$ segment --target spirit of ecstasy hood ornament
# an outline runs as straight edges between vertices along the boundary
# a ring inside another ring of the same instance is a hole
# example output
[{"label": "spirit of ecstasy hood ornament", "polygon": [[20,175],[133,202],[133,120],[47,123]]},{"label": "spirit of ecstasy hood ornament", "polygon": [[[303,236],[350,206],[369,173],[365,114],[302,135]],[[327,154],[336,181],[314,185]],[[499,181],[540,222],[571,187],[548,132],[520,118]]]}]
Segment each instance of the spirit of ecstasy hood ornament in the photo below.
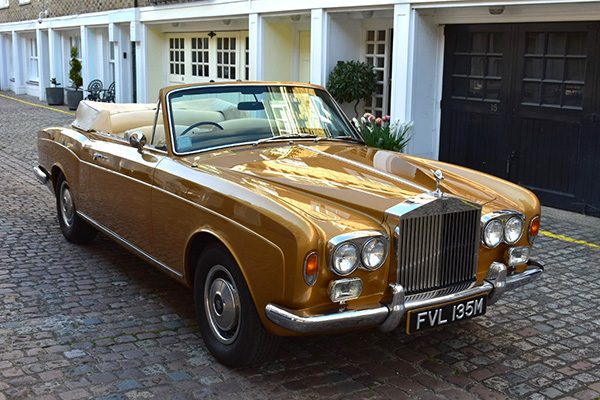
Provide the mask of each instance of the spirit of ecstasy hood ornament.
[{"label": "spirit of ecstasy hood ornament", "polygon": [[438,169],[439,170],[430,170],[433,174],[436,180],[436,190],[432,193],[435,197],[442,198],[444,195],[442,191],[441,190],[441,181],[445,179],[444,178],[442,171]]}]

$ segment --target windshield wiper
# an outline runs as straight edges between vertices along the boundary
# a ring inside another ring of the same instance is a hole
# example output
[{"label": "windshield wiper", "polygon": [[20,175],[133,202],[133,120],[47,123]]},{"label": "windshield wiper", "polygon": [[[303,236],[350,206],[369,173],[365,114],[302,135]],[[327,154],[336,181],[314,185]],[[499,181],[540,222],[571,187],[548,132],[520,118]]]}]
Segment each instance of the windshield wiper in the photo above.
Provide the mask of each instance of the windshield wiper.
[{"label": "windshield wiper", "polygon": [[317,137],[316,135],[310,134],[289,134],[285,135],[282,135],[265,138],[258,140],[253,144],[256,145],[269,142],[282,140],[297,139],[316,139]]},{"label": "windshield wiper", "polygon": [[322,141],[326,140],[335,141],[350,141],[362,144],[366,143],[364,141],[364,140],[354,137],[350,136],[333,136],[329,137],[320,137],[315,140],[318,141]]}]

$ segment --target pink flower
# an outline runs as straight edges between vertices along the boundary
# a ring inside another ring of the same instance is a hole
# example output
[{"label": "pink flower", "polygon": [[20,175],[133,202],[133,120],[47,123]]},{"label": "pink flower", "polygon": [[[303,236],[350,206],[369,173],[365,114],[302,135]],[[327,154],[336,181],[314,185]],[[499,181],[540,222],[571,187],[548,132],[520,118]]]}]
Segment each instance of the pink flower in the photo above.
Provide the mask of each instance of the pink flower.
[{"label": "pink flower", "polygon": [[384,115],[382,119],[384,120],[382,121],[386,123],[389,122],[391,118],[390,117],[389,115]]},{"label": "pink flower", "polygon": [[376,117],[374,115],[370,114],[369,115],[367,118],[370,123],[371,121],[371,123],[376,121]]},{"label": "pink flower", "polygon": [[375,123],[377,124],[375,125],[381,126],[383,122],[382,118],[376,118]]}]

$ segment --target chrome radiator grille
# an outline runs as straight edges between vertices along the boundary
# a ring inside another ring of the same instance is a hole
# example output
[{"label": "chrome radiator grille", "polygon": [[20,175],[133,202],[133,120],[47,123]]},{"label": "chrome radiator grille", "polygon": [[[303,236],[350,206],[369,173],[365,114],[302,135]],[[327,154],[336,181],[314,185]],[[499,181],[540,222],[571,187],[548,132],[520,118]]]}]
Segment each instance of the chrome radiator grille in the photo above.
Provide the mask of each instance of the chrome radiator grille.
[{"label": "chrome radiator grille", "polygon": [[434,203],[443,202],[429,208],[429,212],[411,212],[401,216],[396,229],[396,252],[398,271],[398,281],[405,289],[407,295],[412,295],[429,292],[451,293],[468,287],[476,278],[479,241],[480,207],[455,199],[437,199]]}]

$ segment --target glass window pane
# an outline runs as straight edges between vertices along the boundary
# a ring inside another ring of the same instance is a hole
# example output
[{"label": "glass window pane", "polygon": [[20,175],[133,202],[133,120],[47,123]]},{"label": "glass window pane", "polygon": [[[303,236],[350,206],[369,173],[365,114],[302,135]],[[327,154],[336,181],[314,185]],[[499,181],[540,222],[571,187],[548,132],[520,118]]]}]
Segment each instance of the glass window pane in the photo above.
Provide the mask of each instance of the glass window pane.
[{"label": "glass window pane", "polygon": [[578,81],[585,82],[585,60],[581,59],[567,59],[567,67],[566,80],[573,81]]},{"label": "glass window pane", "polygon": [[483,98],[483,87],[484,81],[481,79],[470,79],[469,82],[469,92],[468,96],[470,97]]},{"label": "glass window pane", "polygon": [[378,44],[377,48],[378,54],[385,54],[385,44]]},{"label": "glass window pane", "polygon": [[468,73],[468,63],[469,57],[467,56],[455,56],[454,59],[454,73],[456,74],[467,75]]},{"label": "glass window pane", "polygon": [[453,78],[453,96],[460,97],[466,97],[468,92],[467,90],[468,80],[465,78]]},{"label": "glass window pane", "polygon": [[375,31],[371,30],[367,31],[367,40],[369,41],[373,41],[375,37]]},{"label": "glass window pane", "polygon": [[561,81],[563,80],[564,70],[564,63],[563,59],[546,59],[546,63],[545,74],[544,79],[560,80]]},{"label": "glass window pane", "polygon": [[484,57],[471,57],[471,62],[470,75],[480,76],[484,76],[485,74],[484,70],[485,68],[485,64],[486,58]]},{"label": "glass window pane", "polygon": [[468,33],[458,33],[456,36],[456,47],[455,51],[457,52],[461,52],[465,53],[469,51],[468,46],[469,41],[469,37]]},{"label": "glass window pane", "polygon": [[525,66],[524,77],[526,78],[539,79],[543,79],[543,58],[525,58]]},{"label": "glass window pane", "polygon": [[377,67],[379,68],[383,68],[385,64],[385,59],[382,57],[378,57],[377,60]]},{"label": "glass window pane", "polygon": [[531,54],[544,55],[544,33],[527,33],[526,53]]},{"label": "glass window pane", "polygon": [[586,55],[587,41],[587,33],[583,32],[572,32],[568,34],[568,46],[567,53],[573,55]]},{"label": "glass window pane", "polygon": [[473,33],[472,35],[471,52],[480,53],[485,53],[487,50],[487,45],[486,41],[487,37],[487,33]]},{"label": "glass window pane", "polygon": [[381,41],[385,41],[386,37],[386,32],[385,30],[382,30],[378,31],[378,40]]},{"label": "glass window pane", "polygon": [[566,53],[566,33],[560,32],[554,33],[552,32],[548,34],[548,39],[547,54],[558,55],[562,55]]},{"label": "glass window pane", "polygon": [[487,76],[501,77],[502,75],[502,58],[498,57],[489,57],[488,60],[488,67]]},{"label": "glass window pane", "polygon": [[368,44],[367,47],[367,54],[374,54],[374,44]]},{"label": "glass window pane", "polygon": [[500,80],[486,80],[485,97],[486,99],[490,99],[499,100],[502,81]]},{"label": "glass window pane", "polygon": [[523,86],[522,101],[524,103],[529,103],[540,104],[541,90],[541,83],[524,82]]},{"label": "glass window pane", "polygon": [[542,89],[542,104],[551,105],[560,105],[561,91],[562,84],[544,83]]},{"label": "glass window pane", "polygon": [[502,54],[503,52],[503,34],[501,33],[490,33],[489,46],[488,53],[498,53]]},{"label": "glass window pane", "polygon": [[582,108],[583,100],[583,93],[584,85],[576,85],[566,84],[565,87],[564,99],[565,99],[564,105],[566,106],[573,107]]}]

